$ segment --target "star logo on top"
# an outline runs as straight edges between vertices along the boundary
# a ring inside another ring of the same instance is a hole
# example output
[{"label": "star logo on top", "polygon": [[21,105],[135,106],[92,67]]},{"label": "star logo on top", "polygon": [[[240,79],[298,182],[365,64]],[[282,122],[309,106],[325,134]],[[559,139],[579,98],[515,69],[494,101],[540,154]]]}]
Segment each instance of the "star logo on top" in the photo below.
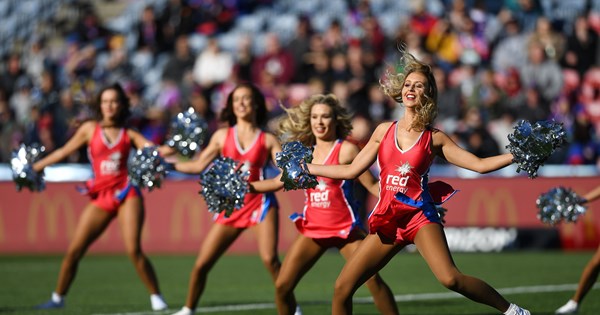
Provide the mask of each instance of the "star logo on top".
[{"label": "star logo on top", "polygon": [[320,208],[329,208],[331,204],[329,197],[330,192],[327,188],[327,184],[324,180],[320,180],[315,190],[310,192],[309,197],[311,207]]},{"label": "star logo on top", "polygon": [[250,162],[248,161],[246,161],[241,165],[240,170],[245,173],[245,172],[249,172],[251,167]]},{"label": "star logo on top", "polygon": [[319,180],[318,182],[318,186],[317,184],[316,189],[320,190],[321,191],[325,191],[323,190],[327,189],[327,185],[325,181],[323,180]]},{"label": "star logo on top", "polygon": [[392,171],[389,172],[382,181],[384,182],[384,186],[381,188],[384,190],[397,193],[399,192],[404,193],[408,190],[407,186],[411,175],[409,174],[412,168],[412,166],[406,160],[402,165],[398,166]]},{"label": "star logo on top", "polygon": [[397,171],[403,176],[404,176],[409,173],[412,168],[412,166],[407,162],[404,163],[395,170]]}]

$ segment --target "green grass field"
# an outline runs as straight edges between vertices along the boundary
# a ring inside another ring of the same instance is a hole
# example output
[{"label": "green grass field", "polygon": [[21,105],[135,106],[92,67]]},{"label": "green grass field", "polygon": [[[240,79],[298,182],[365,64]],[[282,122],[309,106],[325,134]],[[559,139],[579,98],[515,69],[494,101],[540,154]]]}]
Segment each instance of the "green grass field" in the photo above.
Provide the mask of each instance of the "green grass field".
[{"label": "green grass field", "polygon": [[[78,275],[68,296],[67,305],[63,310],[42,312],[32,310],[32,306],[46,300],[54,287],[61,256],[0,256],[0,314],[127,314],[132,315],[151,314],[148,295],[125,255],[92,255],[85,257],[80,266]],[[463,272],[483,279],[502,292],[508,299],[526,307],[534,314],[550,314],[570,297],[584,265],[591,256],[591,252],[509,252],[485,254],[454,254],[455,261]],[[256,256],[227,255],[221,259],[210,274],[207,288],[201,300],[199,313],[230,314],[275,314],[273,299],[274,289],[267,273]],[[381,273],[395,294],[402,314],[500,314],[495,310],[454,294],[438,284],[419,254],[402,252]],[[325,255],[301,282],[296,291],[296,296],[303,309],[305,315],[329,314],[333,283],[343,263],[341,256],[334,252]],[[189,272],[195,257],[191,255],[172,256],[160,255],[150,255],[160,279],[163,294],[169,303],[172,311],[179,309],[185,300]],[[361,288],[355,297],[355,314],[378,314],[366,289]],[[583,304],[580,314],[600,314],[600,290],[594,289],[588,296]]]}]

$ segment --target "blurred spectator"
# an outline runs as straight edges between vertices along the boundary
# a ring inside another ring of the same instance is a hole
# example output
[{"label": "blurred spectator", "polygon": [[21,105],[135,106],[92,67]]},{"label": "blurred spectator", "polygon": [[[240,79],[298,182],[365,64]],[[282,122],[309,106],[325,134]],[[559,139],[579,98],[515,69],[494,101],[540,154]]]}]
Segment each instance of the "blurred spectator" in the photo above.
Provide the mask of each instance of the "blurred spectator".
[{"label": "blurred spectator", "polygon": [[213,89],[219,84],[223,82],[231,76],[233,70],[234,62],[233,57],[228,52],[222,51],[216,38],[210,38],[205,49],[199,54],[195,61],[193,68],[193,80],[204,89],[205,95],[209,96]]},{"label": "blurred spectator", "polygon": [[78,46],[74,46],[74,49],[76,49],[64,65],[64,68],[66,72],[69,82],[71,82],[78,77],[82,77],[91,78],[93,74],[93,71],[96,66],[97,51],[94,45],[87,45],[78,50]]},{"label": "blurred spectator", "polygon": [[499,154],[499,147],[495,140],[486,128],[479,111],[477,108],[469,108],[465,114],[464,124],[461,125],[455,132],[461,140],[467,150],[479,157],[487,157]]},{"label": "blurred spectator", "polygon": [[538,0],[518,0],[516,1],[507,1],[510,2],[514,2],[516,5],[508,8],[512,11],[512,14],[522,27],[522,30],[526,33],[532,32],[535,29],[536,23],[539,17],[542,16],[542,11],[540,6]]},{"label": "blurred spectator", "polygon": [[195,27],[194,16],[194,11],[187,3],[187,1],[181,0],[168,0],[167,4],[161,13],[158,19],[160,28],[160,35],[164,40],[164,48],[168,51],[172,51],[174,47],[174,41],[177,36],[183,34],[189,34],[193,32]]},{"label": "blurred spectator", "polygon": [[21,135],[19,126],[16,122],[14,118],[13,113],[5,99],[0,98],[0,163],[8,163],[12,157],[12,150],[18,148],[20,140]]},{"label": "blurred spectator", "polygon": [[237,14],[237,1],[226,1],[205,0],[201,1],[189,1],[188,3],[195,14],[193,20],[195,27],[195,32],[201,34],[208,36],[213,36],[219,33],[228,31],[232,25]]},{"label": "blurred spectator", "polygon": [[9,97],[9,105],[11,109],[15,114],[16,119],[19,124],[24,125],[31,121],[32,117],[30,115],[31,110],[34,106],[35,102],[32,95],[32,91],[33,85],[29,78],[25,76],[21,76],[16,82],[14,87],[16,91]]},{"label": "blurred spectator", "polygon": [[361,44],[363,51],[367,52],[374,57],[374,63],[378,66],[382,63],[385,56],[385,48],[386,40],[382,30],[376,18],[372,16],[366,16],[362,21],[360,25],[363,33],[360,39]]},{"label": "blurred spectator", "polygon": [[94,8],[91,6],[85,9],[81,18],[77,23],[75,29],[73,30],[77,37],[77,39],[85,45],[91,45],[97,50],[106,50],[108,46],[108,41],[110,37],[111,33],[103,24]]},{"label": "blurred spectator", "polygon": [[327,52],[331,53],[338,52],[343,52],[346,50],[348,43],[346,36],[343,32],[341,22],[335,18],[331,23],[322,35],[323,43],[325,48]]},{"label": "blurred spectator", "polygon": [[372,82],[376,82],[377,71],[373,64],[368,64],[365,62],[367,53],[366,55],[361,46],[357,44],[353,44],[348,47],[347,56],[351,79],[348,82],[348,90],[349,94],[348,99],[348,106],[351,112],[364,112],[365,108],[369,102],[368,97],[368,85]]},{"label": "blurred spectator", "polygon": [[174,34],[165,35],[163,32],[163,27],[160,20],[156,17],[153,5],[148,5],[143,8],[140,19],[136,26],[135,30],[137,39],[136,48],[137,51],[146,52],[154,55],[167,50],[170,48],[166,42],[167,41],[166,36],[172,36],[169,38],[173,38]]},{"label": "blurred spectator", "polygon": [[536,88],[532,87],[526,89],[525,96],[525,102],[519,109],[517,116],[519,119],[523,119],[533,123],[539,121],[547,119],[549,116],[549,104],[542,102],[541,98],[540,93]]},{"label": "blurred spectator", "polygon": [[454,30],[447,19],[440,19],[435,24],[427,36],[425,44],[428,51],[432,52],[434,54],[436,63],[448,73],[457,63],[460,57],[459,53],[460,51],[460,44],[457,33]]},{"label": "blurred spectator", "polygon": [[271,77],[279,84],[289,84],[295,72],[293,56],[285,48],[281,47],[279,39],[275,33],[270,33],[265,36],[265,52],[254,60],[252,67],[252,79],[259,87],[268,82],[264,82],[265,78]]},{"label": "blurred spectator", "polygon": [[247,82],[251,82],[252,78],[252,65],[254,61],[254,56],[252,50],[252,39],[249,34],[245,36],[242,36],[239,42],[234,58],[235,63],[234,70],[239,80]]},{"label": "blurred spectator", "polygon": [[561,63],[565,67],[577,70],[580,77],[583,77],[585,72],[589,67],[591,65],[598,65],[598,35],[590,26],[587,17],[582,15],[576,18],[573,31],[567,38],[566,52]]},{"label": "blurred spectator", "polygon": [[537,89],[541,94],[541,102],[548,103],[554,101],[561,91],[563,82],[561,69],[557,62],[551,59],[547,58],[544,47],[542,44],[536,41],[531,41],[527,47],[528,55],[528,62],[520,68],[520,75],[524,86]]},{"label": "blurred spectator", "polygon": [[60,98],[59,91],[55,84],[55,80],[51,72],[45,71],[42,75],[41,84],[32,90],[32,99],[36,107],[38,107],[41,115],[47,119],[50,136],[52,139],[52,143],[56,146],[61,146],[66,142],[64,125],[63,127],[60,123],[58,117],[60,114]]},{"label": "blurred spectator", "polygon": [[383,121],[389,120],[392,112],[395,106],[392,102],[391,98],[386,96],[381,89],[379,84],[371,83],[368,88],[368,100],[369,102],[367,107],[368,111],[361,113],[363,117],[367,118],[371,123],[377,124]]},{"label": "blurred spectator", "polygon": [[565,39],[562,34],[555,31],[552,26],[551,22],[545,17],[542,16],[537,19],[536,26],[529,39],[529,42],[537,42],[543,46],[545,51],[546,57],[557,62],[561,60],[563,56],[565,49]]},{"label": "blurred spectator", "polygon": [[433,29],[437,23],[438,19],[426,10],[426,2],[423,0],[416,0],[411,2],[412,11],[409,20],[409,28],[414,32],[423,37],[427,37]]},{"label": "blurred spectator", "polygon": [[492,54],[492,65],[494,70],[500,72],[506,71],[510,68],[519,68],[526,63],[527,57],[526,49],[523,48],[527,46],[528,35],[521,32],[519,22],[514,19],[510,18],[504,23],[503,32],[500,36],[499,40]]},{"label": "blurred spectator", "polygon": [[469,18],[468,12],[468,8],[465,0],[455,0],[451,1],[450,8],[447,14],[450,25],[455,29],[463,29],[465,21]]},{"label": "blurred spectator", "polygon": [[483,69],[477,74],[478,78],[471,93],[466,98],[466,103],[469,108],[477,108],[480,112],[485,123],[499,118],[502,112],[502,92],[499,86],[496,85],[493,71],[489,69]]},{"label": "blurred spectator", "polygon": [[571,137],[569,144],[567,155],[567,163],[572,165],[591,164],[597,164],[599,145],[593,141],[595,132],[594,127],[591,122],[588,115],[582,107],[578,107],[576,110],[574,123],[571,130],[569,130]]},{"label": "blurred spectator", "polygon": [[506,73],[503,77],[503,81],[502,88],[504,93],[504,97],[502,101],[502,107],[506,110],[510,110],[516,113],[521,105],[525,103],[525,91],[519,72],[516,68],[509,68]]},{"label": "blurred spectator", "polygon": [[114,35],[109,41],[108,47],[109,47],[108,53],[103,55],[106,59],[103,63],[101,71],[104,73],[105,80],[108,82],[115,82],[125,80],[130,77],[131,77],[133,68],[129,60],[129,56],[125,42],[125,37],[121,35]]},{"label": "blurred spectator", "polygon": [[307,54],[310,50],[310,45],[311,37],[314,33],[311,25],[310,19],[306,16],[300,16],[298,19],[298,24],[296,30],[295,35],[287,46],[294,59],[294,67],[296,70],[293,78],[293,82],[306,82],[308,78],[307,73],[310,67],[307,58]]},{"label": "blurred spectator", "polygon": [[5,92],[7,97],[10,97],[16,89],[17,80],[23,77],[27,80],[27,76],[23,67],[22,66],[21,55],[14,53],[7,56],[5,62],[5,66],[0,76],[0,85]]},{"label": "blurred spectator", "polygon": [[[331,75],[330,79],[333,81],[349,81],[351,78],[351,74],[348,65],[348,61],[345,53],[333,53],[330,60],[331,62],[331,69],[330,73]],[[326,58],[325,56],[322,58]]]},{"label": "blurred spectator", "polygon": [[458,37],[460,61],[463,64],[476,66],[487,63],[490,52],[489,51],[488,43],[482,34],[476,32],[475,24],[470,17],[465,17],[461,29],[458,29]]},{"label": "blurred spectator", "polygon": [[39,84],[39,78],[41,78],[43,72],[47,70],[52,72],[54,69],[54,65],[50,57],[45,45],[45,41],[41,38],[36,36],[37,37],[32,38],[28,49],[24,54],[23,57],[27,62],[24,66],[26,74],[33,80],[35,84]]},{"label": "blurred spectator", "polygon": [[189,45],[188,36],[184,34],[185,35],[179,35],[176,40],[174,53],[170,55],[163,69],[162,78],[164,80],[170,80],[183,87],[190,87],[193,83],[192,70],[194,66],[195,60]]},{"label": "blurred spectator", "polygon": [[448,80],[446,73],[439,67],[434,67],[433,71],[438,89],[438,115],[436,121],[439,127],[448,134],[452,134],[457,127],[458,122],[462,114],[463,108],[463,100],[460,89],[455,86],[450,86]]}]

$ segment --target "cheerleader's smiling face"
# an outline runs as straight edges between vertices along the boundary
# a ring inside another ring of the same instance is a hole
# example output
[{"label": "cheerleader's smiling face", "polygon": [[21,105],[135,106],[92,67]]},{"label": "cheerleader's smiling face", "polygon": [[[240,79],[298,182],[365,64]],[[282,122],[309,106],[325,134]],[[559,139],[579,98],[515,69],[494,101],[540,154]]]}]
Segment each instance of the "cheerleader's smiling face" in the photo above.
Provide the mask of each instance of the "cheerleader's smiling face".
[{"label": "cheerleader's smiling face", "polygon": [[402,90],[402,99],[404,106],[409,107],[414,107],[421,103],[424,94],[428,83],[427,77],[423,74],[418,72],[411,72],[406,78]]},{"label": "cheerleader's smiling face", "polygon": [[238,119],[242,119],[251,120],[254,114],[254,108],[252,102],[252,90],[246,87],[240,87],[234,91],[232,99],[233,110],[234,114]]},{"label": "cheerleader's smiling face", "polygon": [[335,135],[336,130],[335,124],[334,113],[332,109],[329,105],[323,104],[314,104],[311,109],[310,119],[311,129],[316,138],[322,140],[335,140]]}]

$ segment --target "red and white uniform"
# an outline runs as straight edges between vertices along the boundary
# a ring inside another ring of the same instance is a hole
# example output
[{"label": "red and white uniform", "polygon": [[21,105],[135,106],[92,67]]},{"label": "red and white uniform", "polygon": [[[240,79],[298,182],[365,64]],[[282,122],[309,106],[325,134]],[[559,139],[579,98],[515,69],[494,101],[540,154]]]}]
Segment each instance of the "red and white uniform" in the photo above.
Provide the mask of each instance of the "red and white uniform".
[{"label": "red and white uniform", "polygon": [[[362,227],[359,218],[358,208],[353,197],[353,182],[351,181],[333,179],[317,176],[318,185],[314,188],[305,189],[305,205],[302,214],[298,213],[294,213],[290,217],[295,223],[299,231],[307,237],[316,239],[336,237],[344,239],[348,238],[353,230],[357,227]],[[338,139],[324,161],[322,165],[339,165],[339,156],[343,141]]]},{"label": "red and white uniform", "polygon": [[411,147],[401,150],[397,143],[397,122],[393,122],[380,143],[378,154],[378,163],[380,170],[380,189],[379,200],[369,218],[369,232],[374,233],[378,232],[397,242],[403,242],[412,243],[417,232],[422,226],[432,223],[441,223],[435,204],[441,204],[456,192],[449,185],[442,182],[435,182],[428,185],[428,171],[434,157],[431,150],[432,136],[432,131],[428,129],[423,131],[416,142]]},{"label": "red and white uniform", "polygon": [[101,126],[97,123],[92,137],[88,146],[88,155],[92,168],[95,177],[86,183],[87,189],[87,193],[91,196],[93,204],[107,211],[116,211],[122,202],[127,198],[140,195],[139,190],[130,185],[128,181],[128,173],[127,164],[128,158],[132,145],[125,128],[121,129],[117,138],[114,142],[110,143],[104,134]]},{"label": "red and white uniform", "polygon": [[[237,131],[235,126],[228,128],[228,130],[222,151],[222,155],[243,164],[242,169],[249,171],[248,182],[256,181],[264,179],[264,168],[268,163],[269,153],[266,147],[266,138],[265,133],[261,131],[257,134],[256,138],[248,148],[242,149],[237,137]],[[234,211],[228,218],[223,211],[216,215],[216,222],[222,224],[240,228],[246,228],[257,224],[263,221],[270,207],[278,206],[274,194],[270,193],[266,194],[246,193],[243,207]]]}]

